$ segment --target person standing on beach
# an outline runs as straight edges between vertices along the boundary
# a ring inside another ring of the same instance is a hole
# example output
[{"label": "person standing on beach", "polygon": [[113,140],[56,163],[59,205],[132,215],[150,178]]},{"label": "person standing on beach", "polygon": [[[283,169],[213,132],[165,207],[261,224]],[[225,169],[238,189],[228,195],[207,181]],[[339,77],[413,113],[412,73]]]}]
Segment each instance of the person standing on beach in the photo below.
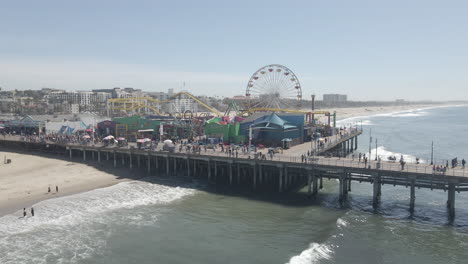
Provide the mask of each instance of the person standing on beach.
[{"label": "person standing on beach", "polygon": [[361,161],[362,156],[360,152],[359,154],[359,164]]},{"label": "person standing on beach", "polygon": [[23,210],[23,218],[25,218],[27,214],[26,211],[25,207]]},{"label": "person standing on beach", "polygon": [[59,190],[58,188],[58,185],[56,185],[56,190],[57,194]]},{"label": "person standing on beach", "polygon": [[464,168],[466,164],[466,163],[465,159],[462,159],[462,167]]},{"label": "person standing on beach", "polygon": [[48,188],[48,193],[52,192],[51,191],[50,185]]},{"label": "person standing on beach", "polygon": [[31,215],[34,216],[34,210],[32,206],[31,209]]}]

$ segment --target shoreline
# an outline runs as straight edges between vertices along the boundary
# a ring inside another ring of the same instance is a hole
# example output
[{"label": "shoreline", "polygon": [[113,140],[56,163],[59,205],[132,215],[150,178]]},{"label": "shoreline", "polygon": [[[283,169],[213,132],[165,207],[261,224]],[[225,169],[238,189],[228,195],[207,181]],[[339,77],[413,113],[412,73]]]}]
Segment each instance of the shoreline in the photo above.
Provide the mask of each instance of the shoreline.
[{"label": "shoreline", "polygon": [[[97,167],[98,165],[91,162],[84,163],[64,160],[50,155],[40,155],[25,153],[5,151],[1,150],[0,155],[2,159],[5,157],[12,160],[12,164],[0,164],[0,217],[18,212],[25,207],[28,214],[31,207],[40,202],[45,200],[72,195],[110,186],[127,181],[136,180],[142,177],[135,171],[121,170],[105,167]],[[59,188],[59,192],[54,191],[57,185]],[[52,189],[48,194],[48,187]],[[35,208],[36,211],[41,209]]]},{"label": "shoreline", "polygon": [[[395,114],[404,112],[424,110],[438,108],[467,106],[468,105],[452,104],[413,104],[415,105],[393,106],[380,106],[348,108],[342,108],[330,109],[332,108],[316,109],[319,111],[323,111],[336,112],[337,116],[337,122],[342,122],[349,119],[357,119],[358,117],[367,118],[374,116],[385,114]],[[319,121],[325,122],[325,116],[319,116]]]},{"label": "shoreline", "polygon": [[[137,180],[145,176],[141,172],[103,167],[100,169],[96,163],[90,162],[83,163],[57,158],[57,156],[45,155],[39,155],[24,153],[4,151],[0,151],[0,156],[11,158],[12,164],[0,164],[0,217],[18,212],[22,208],[26,208],[28,215],[31,207],[40,202],[45,200],[72,195],[110,186],[126,181]],[[392,107],[374,107],[344,108],[336,110],[337,114],[337,122],[342,122],[351,119],[359,117],[367,118],[371,116],[444,107],[456,107],[462,105],[429,105],[417,105]],[[57,195],[55,192],[55,186],[59,185],[59,191]],[[47,193],[48,185],[52,190],[51,194]]]}]

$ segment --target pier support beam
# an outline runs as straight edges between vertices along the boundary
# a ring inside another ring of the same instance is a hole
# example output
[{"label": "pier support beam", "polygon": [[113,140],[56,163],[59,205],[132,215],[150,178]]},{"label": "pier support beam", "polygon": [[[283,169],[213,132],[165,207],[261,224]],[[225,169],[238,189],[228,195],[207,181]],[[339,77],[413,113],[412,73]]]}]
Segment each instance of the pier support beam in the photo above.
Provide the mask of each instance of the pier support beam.
[{"label": "pier support beam", "polygon": [[320,176],[319,185],[319,189],[323,189],[323,178],[324,177]]},{"label": "pier support beam", "polygon": [[415,205],[415,179],[413,179],[411,180],[410,193],[410,213],[413,214]]},{"label": "pier support beam", "polygon": [[357,136],[353,137],[356,139],[354,141],[355,145],[354,149],[356,150],[358,147],[358,137]]},{"label": "pier support beam", "polygon": [[141,163],[140,156],[138,153],[137,158],[137,165],[139,169],[141,167]]},{"label": "pier support beam", "polygon": [[129,153],[129,165],[130,169],[133,169],[132,155],[133,154]]},{"label": "pier support beam", "polygon": [[95,158],[95,151],[92,151],[92,159],[94,162]]},{"label": "pier support beam", "polygon": [[239,163],[237,165],[237,184],[241,184],[240,183],[241,169]]},{"label": "pier support beam", "polygon": [[308,195],[311,196],[312,194],[312,171],[310,170],[308,170],[308,183],[307,181],[308,189]]},{"label": "pier support beam", "polygon": [[284,186],[283,190],[288,189],[290,181],[289,178],[288,171],[288,167],[286,167],[288,166],[284,167]]},{"label": "pier support beam", "polygon": [[86,161],[86,150],[85,149],[81,150],[83,151],[83,161]]},{"label": "pier support beam", "polygon": [[72,150],[70,147],[69,152],[69,157],[71,161],[72,158]]},{"label": "pier support beam", "polygon": [[109,151],[107,151],[106,154],[106,160],[109,161]]},{"label": "pier support beam", "polygon": [[380,175],[376,174],[378,175],[374,175],[373,180],[373,208],[376,209],[378,208],[380,200],[381,195],[380,186]]},{"label": "pier support beam", "polygon": [[166,156],[166,176],[169,176],[170,174],[170,163],[169,156]]},{"label": "pier support beam", "polygon": [[351,181],[352,183],[351,174],[350,172],[348,175],[348,183],[347,188],[348,186],[348,192],[351,192]]},{"label": "pier support beam", "polygon": [[186,162],[187,164],[187,176],[190,177],[191,177],[190,163],[190,159],[188,157]]},{"label": "pier support beam", "polygon": [[318,176],[317,178],[315,170],[312,170],[312,174],[313,188],[312,195],[316,196],[318,192]]},{"label": "pier support beam", "polygon": [[212,180],[211,179],[211,175],[212,177],[211,173],[212,169],[211,171],[211,160],[208,160],[208,166],[207,164],[208,168],[208,181]]},{"label": "pier support beam", "polygon": [[452,221],[454,220],[455,214],[455,183],[450,183],[449,181],[448,188],[448,199],[447,204],[449,220]]},{"label": "pier support beam", "polygon": [[263,173],[262,169],[262,165],[260,164],[258,164],[259,173],[258,174],[258,181],[261,186],[262,182],[262,178],[263,174],[262,171]]},{"label": "pier support beam", "polygon": [[258,164],[254,163],[253,168],[253,190],[256,190],[257,180],[257,165]]},{"label": "pier support beam", "polygon": [[116,153],[114,150],[113,155],[113,163],[115,169],[117,165]]},{"label": "pier support beam", "polygon": [[279,192],[281,193],[283,190],[283,175],[284,167],[282,166],[280,167],[279,168]]},{"label": "pier support beam", "polygon": [[347,198],[347,191],[348,193],[347,186],[347,172],[344,172],[344,173],[340,175],[339,182],[339,199],[340,203],[343,203]]},{"label": "pier support beam", "polygon": [[173,163],[174,167],[173,170],[174,176],[177,176],[177,160],[174,156],[174,163],[173,161],[174,165]]},{"label": "pier support beam", "polygon": [[156,173],[159,173],[160,175],[161,171],[158,157],[156,155],[154,158],[155,169]]},{"label": "pier support beam", "polygon": [[98,162],[101,163],[101,152],[99,151],[97,152],[98,158]]},{"label": "pier support beam", "polygon": [[233,173],[232,162],[229,162],[229,184],[232,185],[233,183]]},{"label": "pier support beam", "polygon": [[216,161],[214,161],[214,181],[216,182],[217,181],[218,167]]},{"label": "pier support beam", "polygon": [[150,174],[151,172],[151,156],[149,155],[147,155],[147,173]]}]

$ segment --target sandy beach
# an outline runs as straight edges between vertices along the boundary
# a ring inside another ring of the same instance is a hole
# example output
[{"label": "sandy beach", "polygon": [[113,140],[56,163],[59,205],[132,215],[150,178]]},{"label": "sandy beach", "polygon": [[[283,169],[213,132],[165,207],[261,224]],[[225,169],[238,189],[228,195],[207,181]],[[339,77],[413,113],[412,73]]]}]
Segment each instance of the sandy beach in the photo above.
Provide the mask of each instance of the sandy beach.
[{"label": "sandy beach", "polygon": [[[3,160],[0,164],[0,215],[16,212],[26,206],[29,214],[29,208],[37,202],[48,199],[72,194],[109,186],[136,177],[130,174],[128,179],[119,176],[115,173],[102,171],[90,165],[46,157],[8,152],[0,152],[0,156]],[[12,160],[12,164],[3,164],[4,157]],[[59,186],[59,192],[56,192],[56,186]],[[48,194],[48,187],[52,189]]]},{"label": "sandy beach", "polygon": [[[12,164],[6,164],[0,163],[0,216],[20,210],[24,207],[29,208],[36,203],[43,200],[87,191],[112,185],[124,181],[138,178],[138,175],[132,175],[130,171],[112,171],[112,168],[106,168],[106,172],[90,165],[58,159],[50,157],[22,154],[7,152],[0,152],[0,156],[3,161],[4,157],[12,160]],[[366,116],[387,113],[397,112],[432,107],[439,107],[440,105],[410,105],[406,106],[376,107],[351,108],[321,109],[322,110],[336,111],[338,120],[359,116]],[[303,153],[308,148],[309,144],[303,144],[292,148],[297,153]],[[59,192],[54,191],[57,185],[59,188]],[[49,185],[51,189],[51,193],[47,193]],[[116,176],[120,174],[126,177]],[[292,155],[295,153],[288,153]]]},{"label": "sandy beach", "polygon": [[[361,116],[366,116],[382,114],[398,112],[407,111],[426,108],[441,107],[447,106],[449,105],[436,104],[438,105],[424,104],[412,104],[414,105],[391,106],[379,106],[365,107],[343,108],[334,108],[316,109],[319,111],[328,111],[332,113],[336,112],[337,117],[337,121],[349,118]],[[321,122],[326,122],[326,117],[322,116],[317,116]]]}]

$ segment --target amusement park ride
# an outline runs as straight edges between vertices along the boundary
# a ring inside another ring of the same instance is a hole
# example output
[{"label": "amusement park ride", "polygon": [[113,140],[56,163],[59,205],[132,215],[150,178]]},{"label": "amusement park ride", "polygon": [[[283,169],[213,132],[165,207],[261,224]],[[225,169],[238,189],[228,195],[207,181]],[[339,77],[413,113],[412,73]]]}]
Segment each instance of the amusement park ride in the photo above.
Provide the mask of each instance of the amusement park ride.
[{"label": "amusement park ride", "polygon": [[[276,64],[272,64],[263,67],[257,70],[250,78],[247,85],[245,95],[246,99],[238,102],[232,101],[227,110],[224,114],[188,92],[180,92],[175,94],[167,100],[159,100],[149,97],[126,98],[108,99],[108,109],[113,111],[118,110],[125,112],[132,112],[137,113],[142,110],[146,113],[150,113],[161,116],[171,116],[175,119],[182,120],[202,119],[211,116],[228,116],[234,111],[236,115],[243,116],[248,116],[256,112],[284,112],[289,113],[304,114],[306,122],[313,120],[315,115],[327,115],[330,123],[330,112],[324,111],[307,111],[301,110],[302,98],[302,88],[299,80],[292,70],[282,65]],[[186,111],[182,113],[177,112],[166,114],[161,113],[161,105],[182,98],[180,97],[190,98],[204,108],[209,112],[192,113],[191,111]]]}]

